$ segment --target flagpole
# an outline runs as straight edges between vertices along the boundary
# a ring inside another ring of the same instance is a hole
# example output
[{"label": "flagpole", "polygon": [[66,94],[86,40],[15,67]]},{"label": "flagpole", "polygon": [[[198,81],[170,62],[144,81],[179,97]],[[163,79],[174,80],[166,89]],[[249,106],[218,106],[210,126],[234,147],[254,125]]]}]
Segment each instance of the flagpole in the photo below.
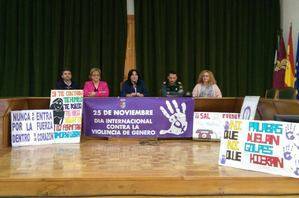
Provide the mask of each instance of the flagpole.
[{"label": "flagpole", "polygon": [[297,99],[299,99],[299,31],[298,33],[297,40],[297,44],[296,59],[296,65],[295,78],[296,82],[295,80],[295,87],[297,90]]}]

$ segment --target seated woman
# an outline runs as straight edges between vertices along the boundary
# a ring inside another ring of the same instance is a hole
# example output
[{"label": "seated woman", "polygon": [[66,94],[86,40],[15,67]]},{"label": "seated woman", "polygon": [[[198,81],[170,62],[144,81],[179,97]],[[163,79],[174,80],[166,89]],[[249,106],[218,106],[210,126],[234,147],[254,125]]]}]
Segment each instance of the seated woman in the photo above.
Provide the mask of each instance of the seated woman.
[{"label": "seated woman", "polygon": [[72,74],[70,69],[66,68],[62,69],[62,70],[60,74],[60,78],[56,83],[56,89],[62,90],[73,89],[79,89],[79,86],[73,81],[72,80]]},{"label": "seated woman", "polygon": [[101,79],[101,70],[98,68],[92,68],[90,71],[89,79],[90,77],[91,81],[84,82],[85,83],[83,91],[84,91],[84,97],[108,97],[109,95],[109,89],[107,83],[104,81],[100,81]]},{"label": "seated woman", "polygon": [[133,69],[129,71],[127,80],[123,83],[120,95],[122,97],[139,97],[148,96],[148,93],[143,80],[140,79],[140,76],[137,70],[135,69]]},{"label": "seated woman", "polygon": [[196,85],[193,90],[192,95],[194,97],[214,97],[221,98],[222,96],[221,92],[217,85],[216,86],[216,81],[212,72],[208,70],[203,70],[199,75],[197,84]]}]

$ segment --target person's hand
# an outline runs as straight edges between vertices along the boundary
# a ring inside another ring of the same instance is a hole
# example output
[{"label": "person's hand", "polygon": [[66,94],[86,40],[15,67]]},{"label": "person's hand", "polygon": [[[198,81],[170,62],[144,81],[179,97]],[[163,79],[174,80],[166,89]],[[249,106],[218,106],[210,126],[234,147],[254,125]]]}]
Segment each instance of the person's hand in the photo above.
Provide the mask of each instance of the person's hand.
[{"label": "person's hand", "polygon": [[130,94],[126,94],[126,97],[136,97],[138,95],[136,93],[132,93]]},{"label": "person's hand", "polygon": [[94,92],[90,92],[89,95],[91,97],[97,96],[96,95],[97,93],[93,91]]},{"label": "person's hand", "polygon": [[136,93],[136,96],[139,97],[144,97],[144,95],[140,93]]}]

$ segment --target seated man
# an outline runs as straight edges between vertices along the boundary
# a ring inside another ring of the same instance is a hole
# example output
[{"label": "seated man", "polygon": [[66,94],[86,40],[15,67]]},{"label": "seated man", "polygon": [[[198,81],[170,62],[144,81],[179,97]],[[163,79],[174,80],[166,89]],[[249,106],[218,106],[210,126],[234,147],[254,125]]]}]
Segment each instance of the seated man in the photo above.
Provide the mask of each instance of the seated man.
[{"label": "seated man", "polygon": [[178,77],[176,72],[172,71],[170,73],[169,71],[167,78],[165,82],[163,82],[162,87],[162,96],[183,96],[184,94],[183,86],[181,82],[178,81]]},{"label": "seated man", "polygon": [[62,90],[67,89],[79,89],[79,86],[73,81],[72,80],[72,74],[70,69],[66,68],[62,69],[62,70],[60,74],[60,78],[56,83],[56,89]]}]

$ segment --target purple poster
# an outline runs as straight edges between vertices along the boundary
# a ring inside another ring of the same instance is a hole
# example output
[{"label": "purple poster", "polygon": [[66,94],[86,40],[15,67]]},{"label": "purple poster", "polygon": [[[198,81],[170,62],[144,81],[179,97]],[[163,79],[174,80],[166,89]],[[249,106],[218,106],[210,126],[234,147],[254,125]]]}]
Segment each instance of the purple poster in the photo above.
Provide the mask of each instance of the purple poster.
[{"label": "purple poster", "polygon": [[192,138],[194,103],[193,98],[152,98],[148,97],[140,98],[113,98],[84,98],[83,127],[86,136],[101,137],[148,137],[171,138]]}]

